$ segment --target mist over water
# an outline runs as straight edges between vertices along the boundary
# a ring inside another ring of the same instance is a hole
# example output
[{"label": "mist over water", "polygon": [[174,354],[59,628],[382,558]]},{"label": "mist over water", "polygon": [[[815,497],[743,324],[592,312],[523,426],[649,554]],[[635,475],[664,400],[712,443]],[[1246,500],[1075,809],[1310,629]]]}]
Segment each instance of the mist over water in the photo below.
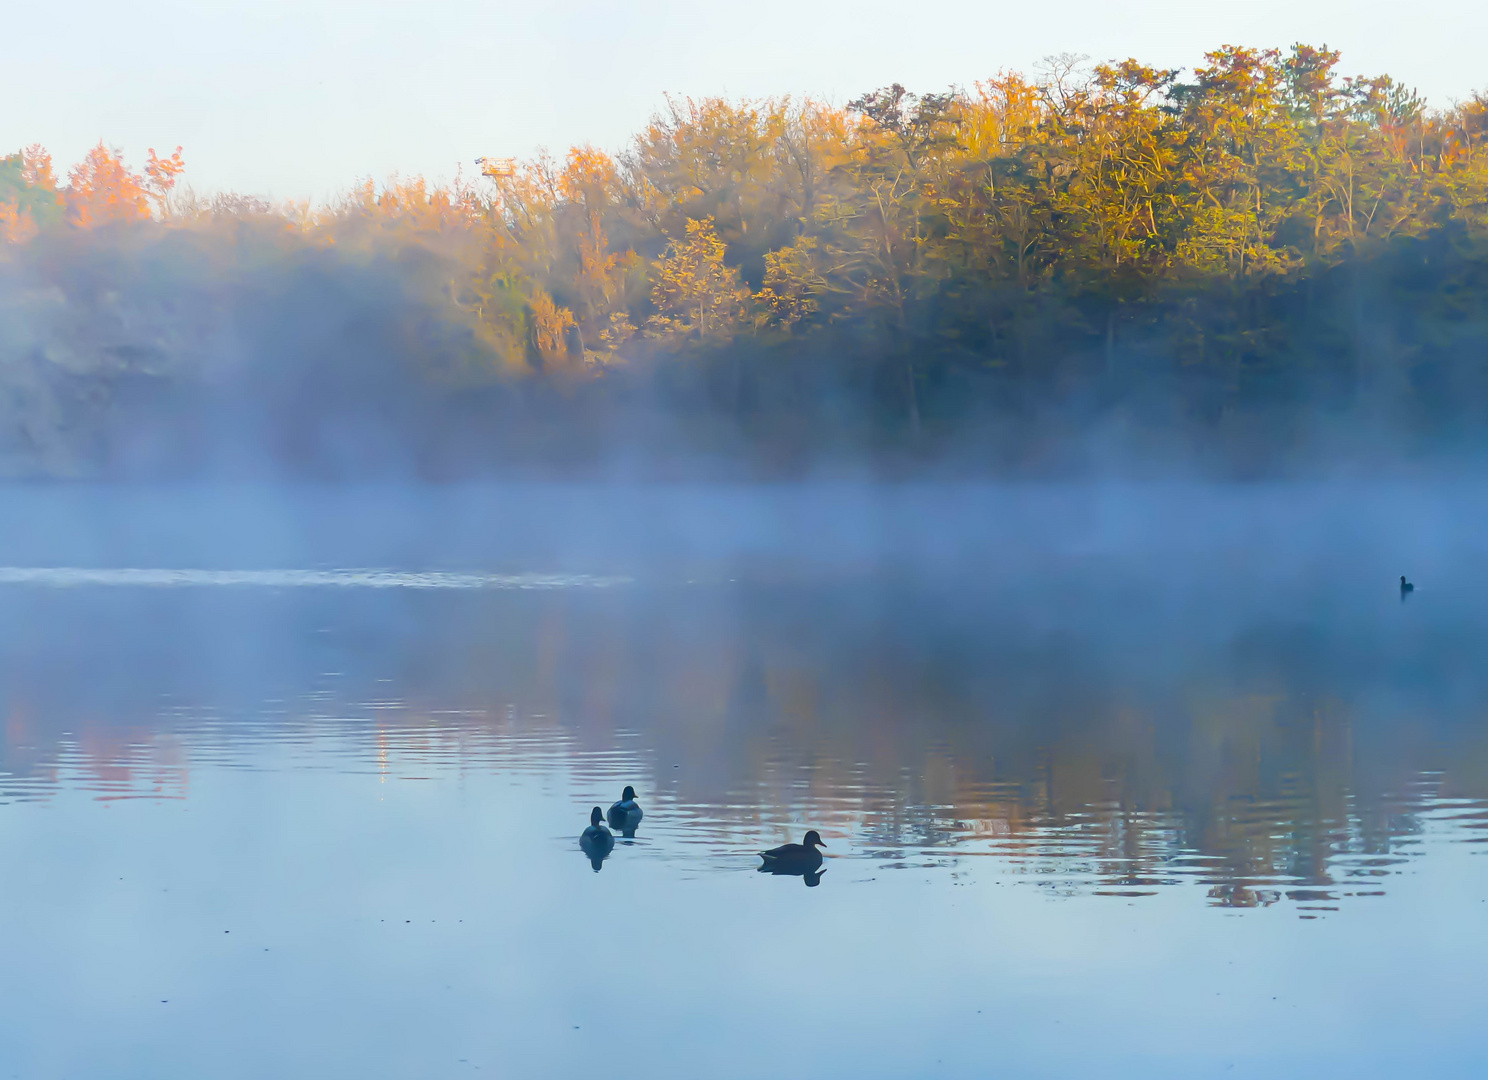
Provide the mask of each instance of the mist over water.
[{"label": "mist over water", "polygon": [[[1488,805],[1482,484],[1440,483],[937,485],[8,488],[0,497],[0,860],[0,938],[9,962],[0,995],[0,1043],[14,1075],[410,1075],[631,1073],[664,1076],[1117,1075],[1476,1074]],[[646,818],[594,871],[576,843],[592,805],[606,806],[634,784]],[[756,853],[810,829],[828,843],[819,885],[754,873]],[[811,1050],[781,1049],[805,1026]]]},{"label": "mist over water", "polygon": [[184,148],[133,162],[103,140],[69,164],[35,143],[0,156],[0,1077],[82,1077],[794,1077],[1475,1077],[1484,1071],[1488,894],[1488,457],[1488,96],[1434,108],[1395,77],[1362,75],[1337,51],[1296,42],[1288,50],[1223,45],[1190,70],[1063,56],[945,90],[892,83],[846,100],[669,98],[623,147],[476,159],[475,177],[362,179],[321,206],[191,189]]}]

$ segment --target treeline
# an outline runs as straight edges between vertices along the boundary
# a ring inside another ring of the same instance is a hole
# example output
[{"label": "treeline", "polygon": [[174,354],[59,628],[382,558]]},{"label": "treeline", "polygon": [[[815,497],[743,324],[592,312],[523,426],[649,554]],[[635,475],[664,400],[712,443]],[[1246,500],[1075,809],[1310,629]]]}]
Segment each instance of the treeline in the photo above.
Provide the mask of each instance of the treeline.
[{"label": "treeline", "polygon": [[[181,150],[134,173],[102,144],[61,183],[39,146],[0,161],[0,238],[10,320],[29,328],[2,346],[59,418],[93,432],[123,425],[88,453],[109,456],[138,417],[128,400],[182,401],[230,369],[234,402],[256,397],[279,442],[314,457],[333,427],[353,457],[367,446],[345,435],[371,414],[384,447],[413,446],[458,471],[460,460],[594,458],[619,439],[799,463],[828,448],[927,455],[955,444],[970,461],[1049,461],[1096,430],[1179,437],[1181,445],[1273,459],[1318,434],[1472,439],[1488,427],[1488,97],[1434,111],[1391,78],[1341,78],[1338,53],[1299,45],[1286,52],[1224,47],[1189,76],[1128,61],[1085,68],[1068,59],[1050,61],[1035,79],[1007,73],[967,89],[915,96],[895,84],[838,108],[814,101],[673,101],[617,156],[577,146],[563,160],[483,161],[481,177],[439,188],[419,180],[361,185],[330,207],[280,206],[233,194],[202,198],[179,188]],[[73,397],[61,402],[52,363],[64,366]],[[66,308],[70,323],[36,315],[46,306]]]}]

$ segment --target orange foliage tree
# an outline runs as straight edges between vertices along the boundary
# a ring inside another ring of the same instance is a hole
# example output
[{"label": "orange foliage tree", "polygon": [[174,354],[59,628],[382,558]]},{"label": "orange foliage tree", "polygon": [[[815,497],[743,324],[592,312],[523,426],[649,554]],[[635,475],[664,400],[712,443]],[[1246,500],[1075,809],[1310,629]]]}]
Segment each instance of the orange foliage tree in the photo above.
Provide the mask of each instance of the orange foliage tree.
[{"label": "orange foliage tree", "polygon": [[169,196],[184,168],[181,146],[177,146],[174,152],[168,158],[160,158],[154,148],[149,148],[145,172],[146,180],[145,187],[148,195],[154,201],[162,216],[169,213]]},{"label": "orange foliage tree", "polygon": [[150,218],[150,190],[144,177],[129,170],[124,164],[119,150],[109,148],[101,140],[69,174],[69,185],[62,192],[66,205],[68,220],[77,227],[90,228],[112,223],[144,220]]},{"label": "orange foliage tree", "polygon": [[38,231],[35,221],[27,210],[19,206],[18,201],[0,201],[0,243],[19,244],[25,243],[34,238]]}]

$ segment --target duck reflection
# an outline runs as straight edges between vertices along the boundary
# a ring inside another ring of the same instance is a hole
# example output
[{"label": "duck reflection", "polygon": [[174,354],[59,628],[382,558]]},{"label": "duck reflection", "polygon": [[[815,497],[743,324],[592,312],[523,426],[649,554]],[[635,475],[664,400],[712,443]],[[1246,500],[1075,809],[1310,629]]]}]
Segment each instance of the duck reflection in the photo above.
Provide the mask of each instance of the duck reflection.
[{"label": "duck reflection", "polygon": [[771,874],[773,876],[789,876],[802,878],[806,887],[817,887],[826,871],[825,866],[812,869],[807,869],[803,867],[790,868],[782,867],[775,867],[767,864],[760,867],[758,872]]},{"label": "duck reflection", "polygon": [[604,860],[614,847],[614,837],[602,822],[604,812],[597,806],[591,810],[590,824],[580,836],[580,847],[589,858],[594,871],[600,871]]},{"label": "duck reflection", "polygon": [[758,872],[781,876],[800,876],[807,887],[814,887],[818,885],[824,872],[822,855],[818,848],[826,846],[816,830],[808,830],[801,844],[789,843],[760,853],[762,863]]}]

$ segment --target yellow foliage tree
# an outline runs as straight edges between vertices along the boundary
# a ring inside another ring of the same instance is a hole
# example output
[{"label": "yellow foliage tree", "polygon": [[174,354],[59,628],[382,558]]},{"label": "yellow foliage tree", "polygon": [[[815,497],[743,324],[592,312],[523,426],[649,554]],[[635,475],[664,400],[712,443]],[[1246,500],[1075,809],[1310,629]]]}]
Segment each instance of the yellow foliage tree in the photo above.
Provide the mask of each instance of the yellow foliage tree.
[{"label": "yellow foliage tree", "polygon": [[658,338],[689,338],[703,341],[728,339],[746,321],[750,296],[749,290],[741,284],[737,270],[725,264],[726,246],[718,236],[712,217],[699,220],[687,219],[685,239],[671,241],[663,258],[657,264],[652,300],[658,312],[647,322],[648,335]]},{"label": "yellow foliage tree", "polygon": [[530,301],[532,317],[534,343],[545,366],[562,365],[568,358],[569,353],[567,341],[568,331],[577,325],[572,311],[557,304],[549,293],[539,287],[534,289]]},{"label": "yellow foliage tree", "polygon": [[817,266],[817,238],[810,236],[802,236],[785,248],[765,254],[766,270],[761,288],[754,298],[765,324],[789,328],[817,314],[821,307],[820,298],[830,285]]}]

